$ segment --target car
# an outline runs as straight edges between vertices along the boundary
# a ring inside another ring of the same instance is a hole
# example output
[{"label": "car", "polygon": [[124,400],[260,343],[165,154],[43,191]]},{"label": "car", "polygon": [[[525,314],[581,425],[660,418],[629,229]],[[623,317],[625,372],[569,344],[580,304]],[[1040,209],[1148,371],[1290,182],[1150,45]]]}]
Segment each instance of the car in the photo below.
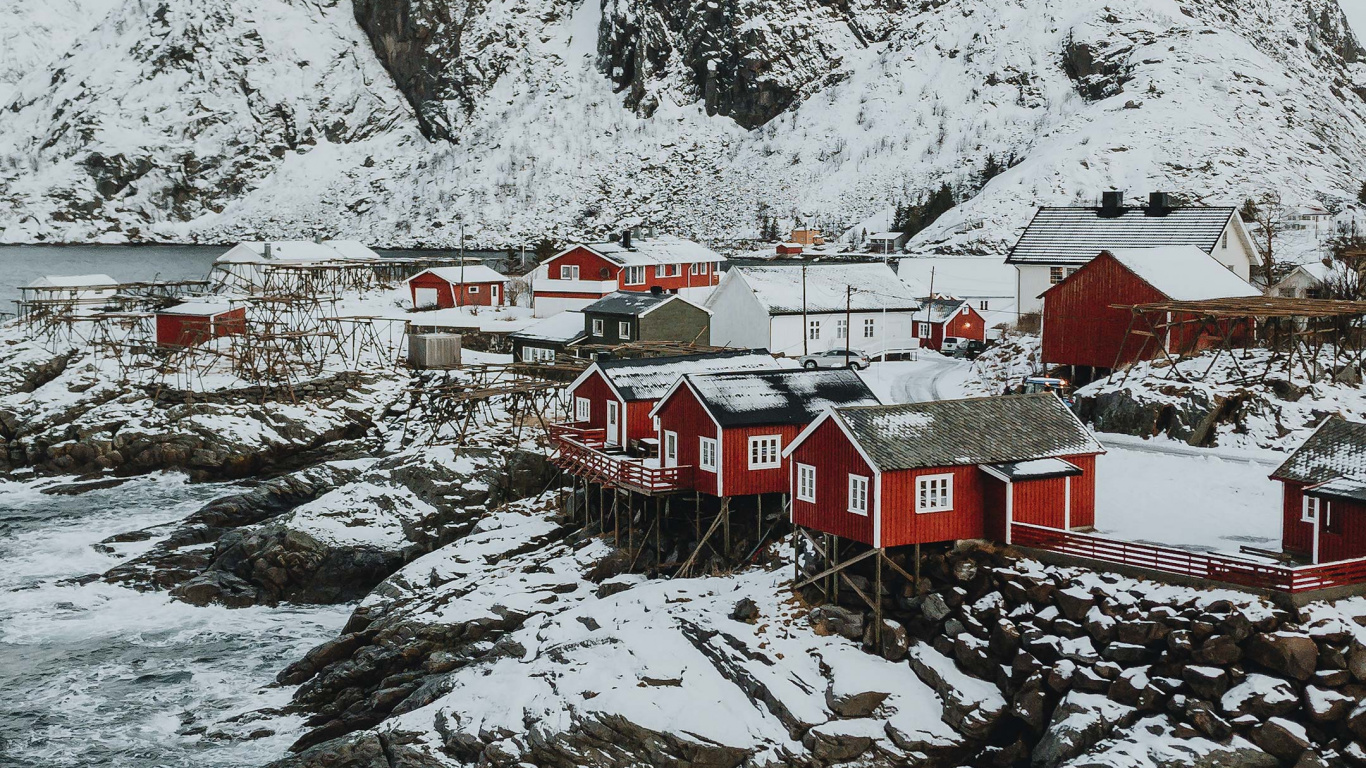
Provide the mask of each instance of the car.
[{"label": "car", "polygon": [[986,348],[986,344],[982,341],[971,339],[966,339],[961,341],[951,355],[956,358],[961,358],[969,360],[975,360]]},{"label": "car", "polygon": [[828,350],[802,356],[798,361],[803,368],[811,370],[822,368],[839,368],[846,367],[857,370],[865,369],[870,365],[870,360],[866,353],[856,350]]},{"label": "car", "polygon": [[947,336],[942,339],[939,352],[945,355],[952,356],[958,350],[961,345],[965,344],[969,340],[959,337]]},{"label": "car", "polygon": [[1054,392],[1065,402],[1070,405],[1075,402],[1075,388],[1065,379],[1041,376],[1032,376],[1026,378],[1017,391],[1023,394],[1034,394],[1042,392]]}]

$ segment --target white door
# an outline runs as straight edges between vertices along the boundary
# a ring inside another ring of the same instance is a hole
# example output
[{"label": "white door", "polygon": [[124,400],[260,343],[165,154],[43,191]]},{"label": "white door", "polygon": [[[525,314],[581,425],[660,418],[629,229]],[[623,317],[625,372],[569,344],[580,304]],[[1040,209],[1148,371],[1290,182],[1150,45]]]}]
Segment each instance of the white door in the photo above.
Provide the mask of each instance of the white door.
[{"label": "white door", "polygon": [[490,285],[491,304],[496,306],[500,304],[500,287],[497,283]]},{"label": "white door", "polygon": [[608,400],[606,406],[606,433],[605,442],[609,445],[619,445],[619,402],[612,400]]},{"label": "white door", "polygon": [[678,451],[678,436],[676,432],[670,431],[663,431],[664,442],[663,447],[663,467],[677,467]]},{"label": "white door", "polygon": [[425,288],[419,287],[415,289],[415,308],[435,307],[438,303],[438,290],[434,288]]}]

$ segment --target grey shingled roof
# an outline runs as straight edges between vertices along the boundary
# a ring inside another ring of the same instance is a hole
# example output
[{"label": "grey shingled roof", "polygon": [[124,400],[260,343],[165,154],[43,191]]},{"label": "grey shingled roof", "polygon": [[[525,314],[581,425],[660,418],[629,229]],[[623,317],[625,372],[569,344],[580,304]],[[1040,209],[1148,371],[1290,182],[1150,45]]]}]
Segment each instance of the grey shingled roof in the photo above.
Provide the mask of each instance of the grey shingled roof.
[{"label": "grey shingled roof", "polygon": [[1104,449],[1053,393],[1034,394],[939,401],[885,406],[836,409],[836,413],[871,459],[881,471],[1018,462],[1051,457],[1104,453]]},{"label": "grey shingled roof", "polygon": [[751,370],[769,370],[778,368],[776,360],[765,351],[736,350],[730,352],[634,359],[618,359],[599,362],[597,366],[626,401],[654,400],[660,398],[683,374]]},{"label": "grey shingled roof", "polygon": [[797,370],[690,375],[686,378],[720,426],[795,425],[809,424],[831,407],[877,405],[880,401],[856,372],[846,369]]},{"label": "grey shingled roof", "polygon": [[929,321],[935,323],[944,323],[953,317],[966,302],[958,299],[934,299],[928,303],[928,313]]},{"label": "grey shingled roof", "polygon": [[1353,478],[1336,478],[1306,489],[1305,494],[1314,497],[1341,500],[1356,503],[1366,503],[1366,481]]},{"label": "grey shingled roof", "polygon": [[1145,207],[1126,208],[1117,216],[1102,215],[1101,209],[1092,207],[1041,207],[1008,255],[1007,263],[1084,264],[1104,250],[1192,245],[1208,254],[1213,251],[1236,209],[1231,207],[1185,207],[1169,209],[1163,215],[1150,215]]},{"label": "grey shingled roof", "polygon": [[676,298],[672,295],[662,294],[657,295],[649,292],[616,291],[584,307],[582,311],[588,313],[630,316],[635,316],[641,314],[670,299]]},{"label": "grey shingled roof", "polygon": [[1320,483],[1339,477],[1366,477],[1366,424],[1347,420],[1337,416],[1329,416],[1317,430],[1272,473],[1271,478],[1309,483]]}]

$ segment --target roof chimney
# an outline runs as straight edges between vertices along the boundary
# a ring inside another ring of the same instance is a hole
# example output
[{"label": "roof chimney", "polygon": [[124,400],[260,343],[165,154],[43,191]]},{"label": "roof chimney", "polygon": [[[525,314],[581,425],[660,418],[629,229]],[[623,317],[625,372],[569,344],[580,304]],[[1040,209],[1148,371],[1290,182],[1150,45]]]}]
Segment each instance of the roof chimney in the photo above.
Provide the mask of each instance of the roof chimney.
[{"label": "roof chimney", "polygon": [[1121,190],[1107,190],[1102,193],[1101,216],[1118,216],[1122,212],[1124,200],[1124,192]]},{"label": "roof chimney", "polygon": [[263,254],[264,258],[269,259],[272,257],[272,246],[271,242],[266,241],[263,245]]},{"label": "roof chimney", "polygon": [[1164,215],[1175,207],[1170,194],[1165,192],[1151,192],[1149,198],[1148,211],[1149,215]]},{"label": "roof chimney", "polygon": [[622,232],[621,243],[623,248],[628,249],[632,249],[632,241],[633,233],[629,228]]}]

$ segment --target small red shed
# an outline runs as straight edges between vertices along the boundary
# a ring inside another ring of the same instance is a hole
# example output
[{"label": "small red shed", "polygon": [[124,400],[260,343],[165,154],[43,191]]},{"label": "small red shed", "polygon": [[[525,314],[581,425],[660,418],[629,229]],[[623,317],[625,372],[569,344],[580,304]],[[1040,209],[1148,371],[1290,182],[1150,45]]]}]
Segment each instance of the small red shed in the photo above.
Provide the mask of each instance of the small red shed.
[{"label": "small red shed", "polygon": [[1178,325],[1159,340],[1137,335],[1126,338],[1133,318],[1131,311],[1112,305],[1135,305],[1167,301],[1195,301],[1222,298],[1261,296],[1260,291],[1194,245],[1107,250],[1043,293],[1042,334],[1042,359],[1047,364],[1085,366],[1108,369],[1159,356],[1164,347],[1170,351],[1188,348],[1193,340],[1202,347],[1222,340],[1204,332],[1201,324]]},{"label": "small red shed", "polygon": [[1283,550],[1316,564],[1366,557],[1366,424],[1331,415],[1321,423],[1314,433],[1271,474],[1271,478],[1283,483]]},{"label": "small red shed", "polygon": [[245,333],[245,307],[233,307],[227,304],[202,302],[186,302],[156,312],[156,336],[158,345],[164,347],[175,347],[192,346],[213,338]]},{"label": "small red shed", "polygon": [[986,321],[967,301],[956,299],[933,299],[926,303],[926,320],[916,320],[916,336],[920,341],[920,346],[939,351],[946,337],[953,337],[981,341],[986,340]]},{"label": "small red shed", "polygon": [[657,402],[681,376],[686,374],[777,368],[777,362],[768,353],[739,350],[732,352],[697,355],[631,359],[598,360],[582,373],[569,387],[572,406],[570,423],[577,429],[605,430],[605,444],[609,447],[625,447],[635,440],[655,437],[656,431],[650,413]]},{"label": "small red shed", "polygon": [[483,264],[466,264],[461,266],[430,268],[415,275],[407,281],[415,309],[441,309],[459,306],[502,306],[505,301],[508,278]]},{"label": "small red shed", "polygon": [[789,370],[684,375],[663,395],[650,415],[657,421],[661,463],[663,467],[690,466],[694,490],[718,497],[786,492],[789,478],[781,451],[812,421],[832,407],[880,404],[878,399],[856,372],[847,369]]},{"label": "small red shed", "polygon": [[776,247],[776,254],[780,256],[792,256],[802,254],[804,246],[802,244],[794,242],[779,243]]},{"label": "small red shed", "polygon": [[788,448],[793,524],[881,548],[986,537],[1009,544],[1013,526],[1030,525],[1067,529],[1093,526],[1095,457],[1105,451],[1062,401],[1050,393],[867,407],[836,408],[812,423]]}]

